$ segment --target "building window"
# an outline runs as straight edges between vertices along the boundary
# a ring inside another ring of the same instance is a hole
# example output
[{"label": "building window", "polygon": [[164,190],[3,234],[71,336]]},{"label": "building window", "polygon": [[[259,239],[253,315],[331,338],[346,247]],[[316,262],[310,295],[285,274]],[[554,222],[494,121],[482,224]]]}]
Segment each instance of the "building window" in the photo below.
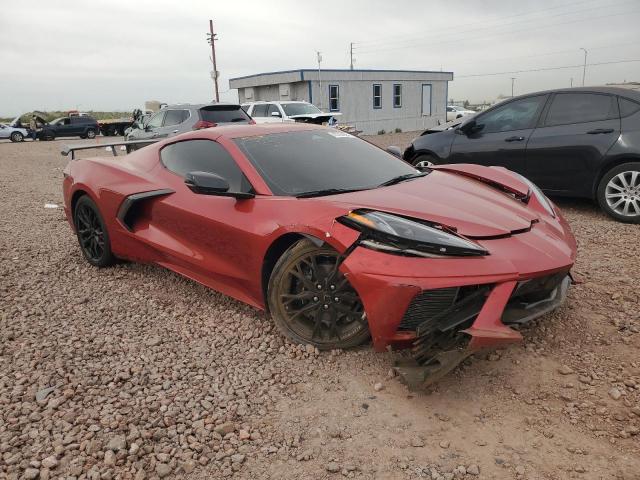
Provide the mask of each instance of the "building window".
[{"label": "building window", "polygon": [[380,84],[373,84],[373,108],[376,109],[381,109],[382,107],[382,85]]},{"label": "building window", "polygon": [[402,106],[402,85],[400,84],[394,84],[393,87],[393,107],[396,108],[401,108]]},{"label": "building window", "polygon": [[432,106],[432,84],[422,84],[422,116],[431,116]]},{"label": "building window", "polygon": [[329,85],[329,107],[330,111],[338,111],[339,109],[339,86],[337,85]]}]

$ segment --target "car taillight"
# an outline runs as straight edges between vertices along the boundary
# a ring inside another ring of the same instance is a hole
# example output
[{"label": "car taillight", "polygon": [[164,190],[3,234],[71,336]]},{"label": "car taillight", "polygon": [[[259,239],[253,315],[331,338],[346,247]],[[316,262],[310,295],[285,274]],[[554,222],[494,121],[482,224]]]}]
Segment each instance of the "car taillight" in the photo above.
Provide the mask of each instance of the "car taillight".
[{"label": "car taillight", "polygon": [[200,120],[202,121],[198,121],[193,127],[193,130],[205,129],[206,128],[216,127],[217,125],[216,123]]}]

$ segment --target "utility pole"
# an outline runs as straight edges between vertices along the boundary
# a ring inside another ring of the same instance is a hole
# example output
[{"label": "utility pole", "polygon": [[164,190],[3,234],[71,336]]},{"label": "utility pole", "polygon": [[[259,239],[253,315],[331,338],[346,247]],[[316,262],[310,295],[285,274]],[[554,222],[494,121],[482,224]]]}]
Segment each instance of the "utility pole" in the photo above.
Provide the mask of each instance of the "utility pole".
[{"label": "utility pole", "polygon": [[211,46],[212,53],[212,57],[213,68],[212,77],[214,81],[215,91],[215,96],[216,102],[219,102],[218,77],[218,72],[216,63],[215,44],[215,40],[217,40],[217,35],[214,33],[212,20],[209,20],[210,32],[207,36],[208,42]]},{"label": "utility pole", "polygon": [[352,41],[350,44],[350,70],[353,70],[353,47],[354,43]]},{"label": "utility pole", "polygon": [[573,77],[571,77],[570,80],[570,87],[573,87]]},{"label": "utility pole", "polygon": [[585,82],[586,71],[587,59],[587,53],[588,53],[586,49],[581,47],[581,48],[579,49],[584,51],[584,59],[583,72],[582,85],[584,88]]},{"label": "utility pole", "polygon": [[516,77],[511,77],[511,97],[515,96],[514,95],[514,83],[516,79]]}]

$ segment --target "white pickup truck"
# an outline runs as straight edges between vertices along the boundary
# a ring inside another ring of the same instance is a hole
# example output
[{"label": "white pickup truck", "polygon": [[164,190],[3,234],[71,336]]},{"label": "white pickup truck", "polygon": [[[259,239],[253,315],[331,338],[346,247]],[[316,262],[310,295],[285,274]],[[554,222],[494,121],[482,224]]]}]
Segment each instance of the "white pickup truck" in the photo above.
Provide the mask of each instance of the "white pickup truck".
[{"label": "white pickup truck", "polygon": [[244,103],[241,105],[243,109],[247,113],[258,123],[302,122],[320,124],[327,122],[331,124],[336,122],[335,117],[340,116],[340,112],[333,112],[329,113],[323,112],[316,106],[307,102],[301,101],[274,101],[270,102],[262,101]]}]

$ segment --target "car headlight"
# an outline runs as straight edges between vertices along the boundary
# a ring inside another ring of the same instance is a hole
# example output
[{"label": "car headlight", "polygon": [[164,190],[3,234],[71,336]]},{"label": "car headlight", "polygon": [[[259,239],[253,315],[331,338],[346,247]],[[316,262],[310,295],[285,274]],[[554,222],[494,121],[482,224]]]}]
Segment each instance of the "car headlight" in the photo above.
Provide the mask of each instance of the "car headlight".
[{"label": "car headlight", "polygon": [[556,213],[554,208],[552,204],[548,198],[543,193],[538,186],[525,177],[519,174],[517,174],[524,183],[526,183],[537,200],[542,206],[552,217],[556,217]]},{"label": "car headlight", "polygon": [[375,211],[354,211],[338,219],[344,224],[362,232],[363,234],[360,240],[360,245],[373,249],[401,255],[428,257],[466,256],[484,256],[490,253],[476,243],[461,237],[436,225],[430,225],[387,213]]}]

